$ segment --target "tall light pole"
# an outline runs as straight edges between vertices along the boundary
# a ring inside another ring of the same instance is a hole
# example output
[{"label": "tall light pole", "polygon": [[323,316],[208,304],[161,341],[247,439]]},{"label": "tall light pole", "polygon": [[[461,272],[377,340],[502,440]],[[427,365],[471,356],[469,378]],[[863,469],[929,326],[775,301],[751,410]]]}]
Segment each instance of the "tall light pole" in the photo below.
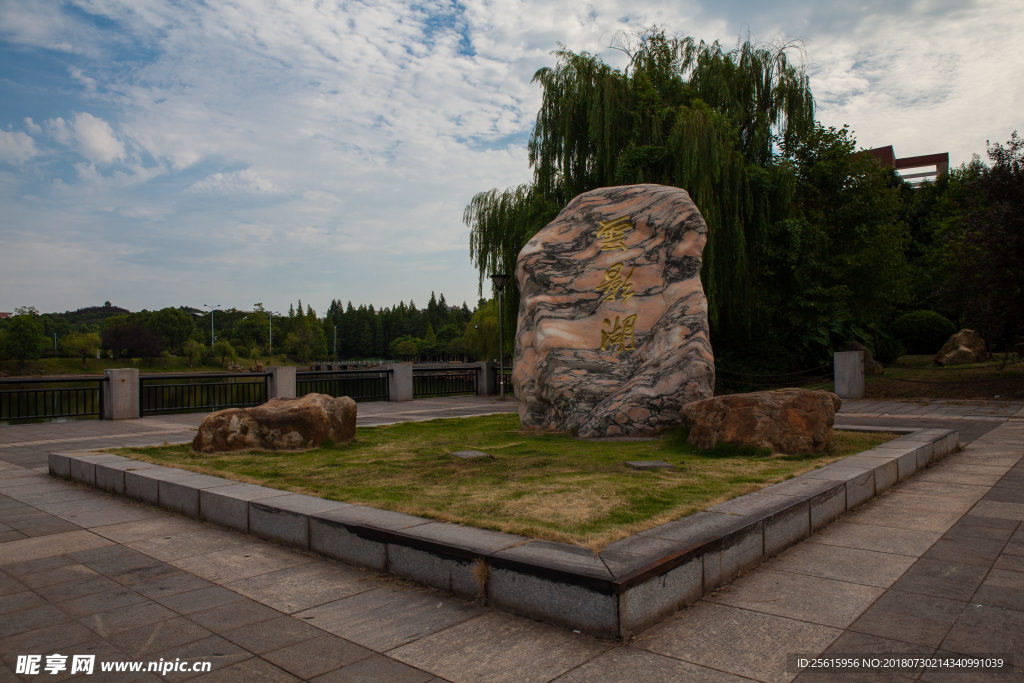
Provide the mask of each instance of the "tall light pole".
[{"label": "tall light pole", "polygon": [[216,308],[220,308],[221,306],[220,304],[212,306],[211,305],[203,304],[203,306],[210,309],[211,321],[211,351],[212,353],[212,348],[215,343],[214,325],[213,312]]},{"label": "tall light pole", "polygon": [[337,361],[337,325],[334,325],[334,352],[335,358]]},{"label": "tall light pole", "polygon": [[504,376],[503,353],[503,336],[502,293],[503,288],[509,277],[504,274],[494,274],[490,277],[498,293],[499,323],[499,386],[500,400],[504,400]]}]

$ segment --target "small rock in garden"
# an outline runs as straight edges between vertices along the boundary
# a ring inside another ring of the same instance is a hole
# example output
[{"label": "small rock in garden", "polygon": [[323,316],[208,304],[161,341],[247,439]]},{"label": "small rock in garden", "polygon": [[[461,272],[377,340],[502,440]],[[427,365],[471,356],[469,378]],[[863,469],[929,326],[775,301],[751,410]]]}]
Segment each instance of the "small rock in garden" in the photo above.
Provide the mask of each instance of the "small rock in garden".
[{"label": "small rock in garden", "polygon": [[636,470],[664,469],[669,468],[669,469],[675,467],[671,464],[663,461],[626,461],[625,464],[629,467]]},{"label": "small rock in garden", "polygon": [[715,376],[714,359],[708,332],[708,303],[699,277],[708,227],[687,192],[679,188],[645,184],[597,189],[577,196],[524,246],[517,259],[515,277],[521,295],[512,378],[524,427],[573,431],[581,438],[657,434],[680,421],[679,412],[684,403],[712,396]]},{"label": "small rock in garden", "polygon": [[941,348],[935,357],[935,364],[943,366],[972,363],[984,361],[987,357],[987,350],[986,343],[977,332],[969,329],[962,329],[951,337]]},{"label": "small rock in garden", "polygon": [[845,352],[856,351],[863,351],[864,370],[865,374],[874,375],[884,375],[884,368],[881,363],[877,362],[873,357],[869,349],[864,345],[855,341],[851,341],[846,343],[840,350]]},{"label": "small rock in garden", "polygon": [[467,459],[476,458],[489,458],[493,459],[493,455],[483,452],[475,450],[465,450],[463,451],[452,452],[451,455],[455,457]]},{"label": "small rock in garden", "polygon": [[241,409],[236,408],[214,412],[204,418],[193,441],[193,449],[202,452],[212,452],[254,449],[277,450],[291,450],[307,447],[319,447],[326,439],[339,443],[354,438],[357,412],[356,403],[349,397],[335,397],[313,393],[297,398],[275,398],[258,407]]},{"label": "small rock in garden", "polygon": [[710,449],[720,444],[769,448],[774,452],[793,454],[823,451],[832,440],[834,419],[843,401],[831,392],[789,388],[773,391],[728,395],[690,403],[683,407],[682,414],[684,423],[690,430],[687,443],[701,449]]}]

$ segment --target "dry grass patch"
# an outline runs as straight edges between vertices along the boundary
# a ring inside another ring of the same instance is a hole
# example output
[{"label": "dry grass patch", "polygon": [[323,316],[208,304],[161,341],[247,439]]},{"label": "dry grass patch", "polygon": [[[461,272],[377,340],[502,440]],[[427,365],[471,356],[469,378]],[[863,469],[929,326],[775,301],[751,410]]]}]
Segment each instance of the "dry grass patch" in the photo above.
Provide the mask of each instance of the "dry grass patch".
[{"label": "dry grass patch", "polygon": [[[258,451],[218,454],[195,453],[187,446],[113,450],[128,457],[320,497],[600,549],[611,542],[878,445],[896,435],[840,432],[826,453],[794,456],[730,448],[702,451],[685,444],[685,432],[672,432],[657,440],[642,442],[591,442],[563,434],[528,434],[521,431],[515,413],[359,428],[352,443],[292,453]],[[634,471],[623,464],[629,460],[664,460],[676,466],[672,470]],[[481,450],[495,457],[466,460],[452,457],[452,450]]]}]

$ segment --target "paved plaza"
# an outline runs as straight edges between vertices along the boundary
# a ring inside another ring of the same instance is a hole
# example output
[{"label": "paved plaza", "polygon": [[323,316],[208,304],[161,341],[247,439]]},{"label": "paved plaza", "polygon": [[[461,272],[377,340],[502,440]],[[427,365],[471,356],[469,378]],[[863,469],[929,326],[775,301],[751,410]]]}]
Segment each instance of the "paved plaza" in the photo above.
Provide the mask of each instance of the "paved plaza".
[{"label": "paved plaza", "polygon": [[[801,674],[796,680],[1024,680],[1024,404],[992,402],[923,403],[851,401],[844,405],[838,424],[958,428],[965,448],[625,644],[601,641],[172,514],[47,476],[45,459],[50,452],[190,440],[202,414],[116,422],[85,421],[0,427],[0,681],[65,680],[71,673],[15,675],[17,655],[77,655],[96,655],[97,671],[84,679],[119,681],[195,680],[212,681],[557,681],[562,682],[787,681],[795,678],[785,665],[788,653],[1014,653],[1018,672],[997,678],[987,674]],[[467,397],[359,405],[359,425],[513,411],[514,403]],[[98,663],[159,661],[210,662],[211,673],[102,673]]]}]

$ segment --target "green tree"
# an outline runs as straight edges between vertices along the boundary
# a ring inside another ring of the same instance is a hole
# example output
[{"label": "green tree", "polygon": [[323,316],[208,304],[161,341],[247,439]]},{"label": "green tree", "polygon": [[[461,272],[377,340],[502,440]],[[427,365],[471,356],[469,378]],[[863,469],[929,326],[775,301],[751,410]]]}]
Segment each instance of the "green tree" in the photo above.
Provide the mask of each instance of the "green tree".
[{"label": "green tree", "polygon": [[413,360],[419,355],[419,350],[415,341],[411,339],[406,339],[396,342],[394,354],[406,360]]},{"label": "green tree", "polygon": [[83,370],[87,369],[87,358],[95,356],[102,343],[100,336],[95,333],[88,333],[76,332],[64,337],[61,341],[61,346],[63,351],[71,357],[81,357],[83,364]]},{"label": "green tree", "polygon": [[212,351],[213,355],[220,357],[222,365],[225,365],[226,360],[230,358],[233,362],[236,357],[236,352],[232,345],[226,340],[218,340],[214,345]]},{"label": "green tree", "polygon": [[996,143],[987,149],[992,168],[981,168],[978,176],[967,183],[971,192],[965,197],[958,220],[944,237],[946,254],[951,255],[948,276],[939,293],[948,304],[961,310],[966,321],[992,345],[1010,347],[1024,334],[1024,197],[1024,141],[1015,130],[1006,146]]},{"label": "green tree", "polygon": [[[533,79],[542,86],[542,102],[529,144],[533,182],[513,188],[479,193],[466,208],[463,219],[470,228],[470,255],[480,274],[480,287],[492,272],[514,273],[515,260],[523,245],[574,196],[600,187],[636,183],[658,183],[687,189],[710,227],[701,278],[709,298],[711,323],[746,328],[755,316],[751,264],[773,222],[786,216],[792,193],[791,173],[780,157],[780,148],[792,145],[813,128],[814,103],[806,73],[792,61],[793,45],[743,42],[731,51],[690,38],[672,38],[656,27],[636,37],[620,36],[617,45],[630,59],[625,70],[612,69],[597,56],[558,49],[556,66],[539,70]],[[519,297],[514,285],[506,286],[506,324],[513,330]]]},{"label": "green tree", "polygon": [[189,367],[192,368],[194,363],[203,357],[207,350],[204,344],[200,341],[194,338],[190,338],[183,343],[183,351],[189,362]]},{"label": "green tree", "polygon": [[892,183],[892,171],[882,167],[869,155],[855,153],[855,141],[847,129],[818,127],[787,150],[794,165],[796,183],[791,217],[771,225],[768,238],[754,260],[756,281],[761,285],[755,295],[759,314],[753,339],[757,348],[747,348],[747,355],[763,358],[779,354],[802,357],[802,363],[823,362],[835,347],[853,339],[872,345],[893,312],[908,300],[909,274],[904,254],[909,243],[908,226],[903,222],[898,180]]},{"label": "green tree", "polygon": [[176,349],[180,347],[195,329],[195,322],[193,316],[180,309],[168,307],[152,313],[149,317],[146,326],[160,334],[163,347],[167,349]]},{"label": "green tree", "polygon": [[38,311],[33,307],[22,307],[15,310],[17,314],[11,318],[7,326],[7,333],[5,343],[5,352],[19,362],[19,369],[23,372],[26,363],[40,358],[43,349],[46,344],[46,340],[43,336],[43,326],[39,319]]},{"label": "green tree", "polygon": [[479,306],[467,325],[464,340],[464,348],[477,360],[490,360],[498,358],[499,334],[497,304],[494,299],[483,303]]}]

